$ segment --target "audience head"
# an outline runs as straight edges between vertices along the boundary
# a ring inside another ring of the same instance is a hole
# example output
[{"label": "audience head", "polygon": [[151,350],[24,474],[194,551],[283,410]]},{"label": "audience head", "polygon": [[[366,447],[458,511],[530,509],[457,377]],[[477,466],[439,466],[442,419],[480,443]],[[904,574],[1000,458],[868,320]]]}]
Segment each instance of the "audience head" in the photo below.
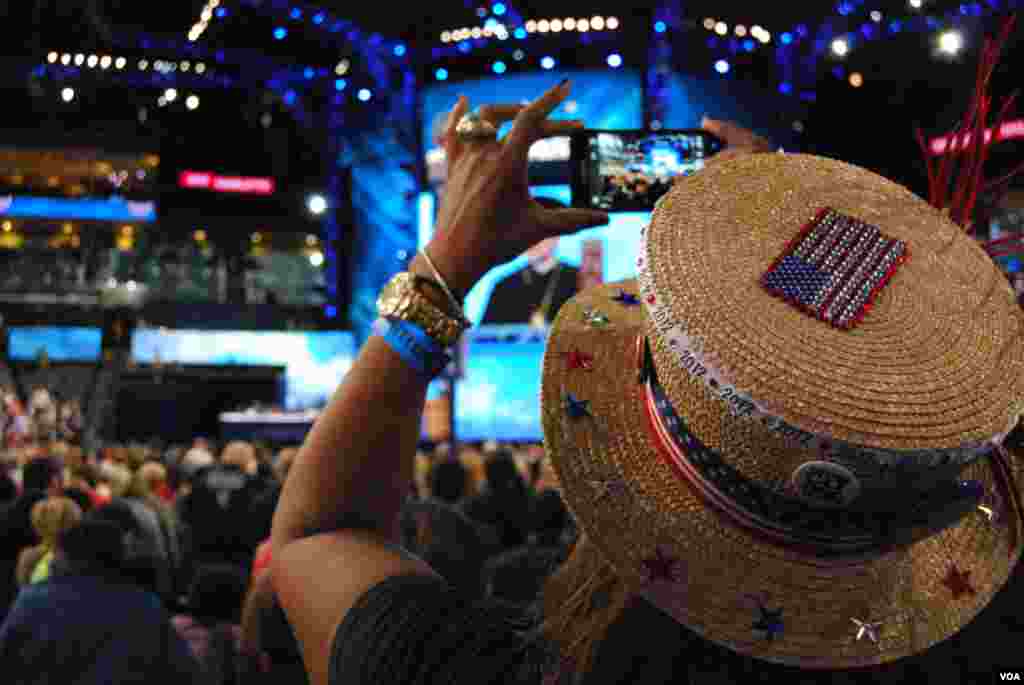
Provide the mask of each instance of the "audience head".
[{"label": "audience head", "polygon": [[225,465],[230,466],[234,466],[251,475],[255,474],[257,467],[257,460],[255,450],[251,444],[243,441],[234,441],[229,443],[224,449],[221,456],[221,462]]},{"label": "audience head", "polygon": [[231,565],[211,565],[201,565],[197,570],[188,594],[187,601],[188,610],[193,615],[216,622],[238,623],[240,619],[240,612],[246,593],[246,580],[240,569]]},{"label": "audience head", "polygon": [[106,485],[110,491],[111,497],[122,497],[127,494],[132,484],[132,472],[125,466],[119,463],[107,462],[100,466],[100,482]]},{"label": "audience head", "polygon": [[31,490],[46,491],[52,494],[59,494],[63,488],[63,478],[62,467],[58,461],[50,457],[37,457],[28,462],[23,468],[22,482],[24,490]]},{"label": "audience head", "polygon": [[538,495],[533,503],[532,526],[538,544],[548,546],[560,546],[564,534],[569,525],[569,513],[559,493],[553,490],[545,490]]},{"label": "audience head", "polygon": [[36,534],[45,546],[52,548],[56,546],[59,536],[65,531],[76,525],[81,521],[83,514],[82,508],[70,498],[61,496],[62,497],[50,497],[35,504],[32,508],[30,516],[33,528]]},{"label": "audience head", "polygon": [[113,521],[94,518],[90,515],[79,524],[66,530],[57,538],[57,553],[63,568],[69,573],[88,572],[103,574],[114,574],[119,572],[125,563],[124,530]]},{"label": "audience head", "polygon": [[468,480],[468,474],[466,469],[458,459],[446,459],[435,464],[430,473],[430,491],[432,496],[438,500],[452,504],[456,503],[466,495]]},{"label": "audience head", "polygon": [[193,475],[200,469],[210,466],[215,463],[215,459],[211,452],[203,447],[193,447],[186,452],[183,457],[181,462],[183,469],[189,476]]},{"label": "audience head", "polygon": [[166,467],[156,462],[150,461],[143,464],[135,474],[133,480],[133,488],[136,494],[143,497],[155,496],[159,491],[161,487],[167,483],[168,475]]},{"label": "audience head", "polygon": [[486,481],[489,490],[493,492],[503,492],[522,491],[524,484],[515,461],[511,454],[507,451],[501,450],[489,458],[485,464]]}]

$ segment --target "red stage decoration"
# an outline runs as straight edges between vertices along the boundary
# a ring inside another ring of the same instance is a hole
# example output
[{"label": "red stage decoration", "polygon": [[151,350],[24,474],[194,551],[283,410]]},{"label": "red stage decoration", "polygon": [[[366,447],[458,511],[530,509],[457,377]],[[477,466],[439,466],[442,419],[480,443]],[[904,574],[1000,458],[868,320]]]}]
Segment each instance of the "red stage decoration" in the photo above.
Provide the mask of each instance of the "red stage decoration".
[{"label": "red stage decoration", "polygon": [[275,182],[273,178],[256,177],[221,176],[213,172],[183,171],[179,177],[179,187],[187,189],[195,189],[210,190],[214,192],[257,195],[272,195],[275,191]]}]

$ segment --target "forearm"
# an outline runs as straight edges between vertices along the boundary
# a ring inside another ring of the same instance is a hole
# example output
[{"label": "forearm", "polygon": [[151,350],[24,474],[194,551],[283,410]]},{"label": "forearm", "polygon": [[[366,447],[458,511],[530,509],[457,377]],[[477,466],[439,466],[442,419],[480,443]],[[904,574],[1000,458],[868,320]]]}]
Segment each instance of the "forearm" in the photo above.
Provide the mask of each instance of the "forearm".
[{"label": "forearm", "polygon": [[421,428],[421,417],[428,383],[378,336],[371,336],[331,402],[318,419],[295,459],[273,519],[272,538],[273,554],[289,542],[309,534],[355,524],[368,527],[389,538],[393,536],[395,522],[412,478],[414,456]]}]

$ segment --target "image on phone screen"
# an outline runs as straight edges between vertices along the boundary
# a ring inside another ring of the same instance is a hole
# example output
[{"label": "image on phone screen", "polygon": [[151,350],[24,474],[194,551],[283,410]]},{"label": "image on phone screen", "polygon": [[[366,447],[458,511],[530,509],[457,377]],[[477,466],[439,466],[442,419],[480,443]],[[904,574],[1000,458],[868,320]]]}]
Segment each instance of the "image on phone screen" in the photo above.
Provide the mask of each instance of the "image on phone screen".
[{"label": "image on phone screen", "polygon": [[719,149],[708,136],[700,133],[656,132],[633,134],[627,133],[599,132],[587,138],[587,162],[583,181],[590,206],[605,211],[625,211],[650,210],[661,196],[668,192],[677,177],[692,175],[704,167],[706,159]]}]

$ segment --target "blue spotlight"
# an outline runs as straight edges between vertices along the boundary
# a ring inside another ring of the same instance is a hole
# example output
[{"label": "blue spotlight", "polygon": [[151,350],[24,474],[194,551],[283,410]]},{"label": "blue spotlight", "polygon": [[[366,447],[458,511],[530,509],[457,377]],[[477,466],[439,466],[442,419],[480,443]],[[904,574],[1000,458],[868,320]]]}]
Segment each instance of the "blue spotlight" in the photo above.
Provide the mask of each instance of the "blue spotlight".
[{"label": "blue spotlight", "polygon": [[785,95],[791,94],[793,90],[792,84],[788,82],[782,82],[779,86],[779,92]]},{"label": "blue spotlight", "polygon": [[743,43],[743,49],[747,52],[753,52],[755,48],[755,42],[750,39],[746,39]]},{"label": "blue spotlight", "polygon": [[323,24],[325,20],[325,15],[322,13],[317,13],[313,18],[314,24],[319,25]]},{"label": "blue spotlight", "polygon": [[540,63],[542,68],[546,70],[554,69],[556,63],[553,57],[546,56],[542,58]]},{"label": "blue spotlight", "polygon": [[358,93],[358,99],[363,102],[366,102],[370,100],[372,96],[372,94],[370,90],[363,88]]},{"label": "blue spotlight", "polygon": [[492,11],[494,15],[499,16],[504,15],[507,9],[504,3],[495,3],[492,7]]},{"label": "blue spotlight", "polygon": [[506,72],[507,68],[506,64],[502,61],[496,61],[492,66],[494,73],[498,74],[502,74]]},{"label": "blue spotlight", "polygon": [[283,27],[278,27],[273,30],[273,35],[276,40],[282,40],[286,38],[288,33],[287,29]]},{"label": "blue spotlight", "polygon": [[780,39],[783,44],[788,45],[793,42],[793,36],[790,32],[786,32],[781,35]]},{"label": "blue spotlight", "polygon": [[283,100],[286,104],[290,106],[295,104],[297,97],[296,91],[290,90],[285,93]]},{"label": "blue spotlight", "polygon": [[715,69],[718,73],[723,75],[727,74],[730,70],[730,66],[729,62],[723,59],[719,59],[715,64]]},{"label": "blue spotlight", "polygon": [[621,66],[623,62],[622,58],[618,53],[613,53],[607,57],[607,64],[613,68],[617,68]]},{"label": "blue spotlight", "polygon": [[527,32],[524,27],[520,27],[515,30],[513,34],[515,38],[521,40],[527,38]]},{"label": "blue spotlight", "polygon": [[218,18],[223,18],[227,16],[228,12],[229,11],[225,8],[221,7],[217,9],[215,13]]},{"label": "blue spotlight", "polygon": [[443,68],[438,68],[435,73],[435,78],[439,81],[444,81],[448,79],[449,74],[447,70]]},{"label": "blue spotlight", "polygon": [[660,20],[654,23],[654,28],[655,32],[660,33],[665,33],[667,30],[667,26],[665,22]]},{"label": "blue spotlight", "polygon": [[407,50],[405,44],[397,44],[393,50],[395,56],[400,57],[405,56]]},{"label": "blue spotlight", "polygon": [[314,78],[315,74],[315,70],[311,67],[305,67],[303,74],[306,80],[310,80]]},{"label": "blue spotlight", "polygon": [[344,79],[337,79],[335,82],[335,89],[338,91],[343,91],[347,86],[347,81]]},{"label": "blue spotlight", "polygon": [[290,12],[291,18],[296,20],[301,19],[302,15],[302,10],[299,8],[292,8]]}]

